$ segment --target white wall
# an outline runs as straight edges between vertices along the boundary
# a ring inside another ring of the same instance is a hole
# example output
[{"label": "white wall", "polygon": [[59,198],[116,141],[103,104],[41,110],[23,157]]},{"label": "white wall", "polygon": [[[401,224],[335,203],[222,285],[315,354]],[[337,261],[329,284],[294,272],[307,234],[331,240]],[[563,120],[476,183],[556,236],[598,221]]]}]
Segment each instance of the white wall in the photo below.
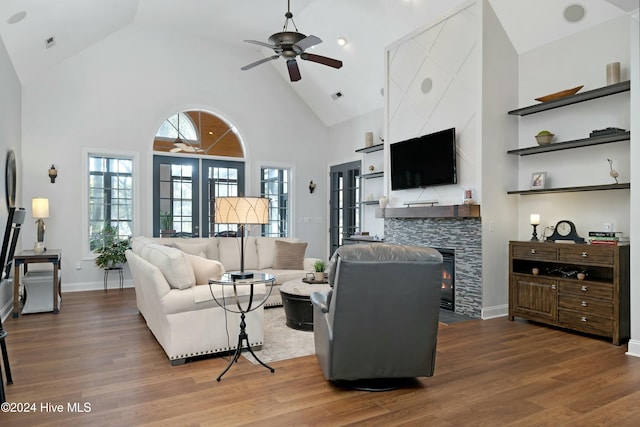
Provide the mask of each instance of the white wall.
[{"label": "white wall", "polygon": [[[634,165],[640,165],[640,122],[637,118],[640,117],[640,25],[638,21],[640,13],[637,9],[631,21],[630,44],[631,44],[630,77],[632,89],[631,110],[631,116],[636,118],[631,124],[631,149],[630,162]],[[640,251],[633,244],[630,249],[631,253],[631,328],[631,337],[628,347],[628,354],[640,357],[640,309],[640,279]],[[640,236],[640,192],[634,190],[631,194],[630,218],[631,216],[630,236]],[[636,167],[631,170],[631,179],[636,183],[640,177],[639,169]]]},{"label": "white wall", "polygon": [[[240,66],[253,60],[254,51],[242,50],[203,38],[190,37],[160,29],[130,25],[54,68],[44,77],[25,86],[23,90],[23,157],[30,164],[24,174],[22,199],[26,201],[37,195],[50,198],[50,212],[45,240],[48,247],[61,248],[63,253],[64,290],[101,286],[102,273],[81,249],[83,220],[82,215],[82,150],[93,149],[131,152],[139,155],[139,199],[136,235],[151,235],[152,199],[152,141],[156,131],[165,118],[181,110],[199,108],[218,114],[236,126],[246,146],[248,179],[246,194],[259,194],[259,166],[264,165],[294,165],[294,235],[309,243],[307,255],[322,256],[325,250],[324,233],[327,227],[324,221],[326,190],[319,186],[312,198],[307,189],[309,179],[320,180],[325,170],[325,150],[328,133],[326,128],[299,99],[271,67],[258,67],[250,73],[240,72]],[[53,162],[59,171],[57,182],[50,185],[46,171]],[[35,240],[35,227],[26,227],[23,239],[25,245]],[[305,216],[321,218],[321,222],[303,223],[297,219]]]},{"label": "white wall", "polygon": [[[0,95],[0,141],[0,150],[1,156],[0,161],[4,169],[7,154],[10,150],[14,150],[16,157],[16,163],[18,171],[18,177],[17,182],[19,183],[23,168],[21,160],[20,148],[21,144],[21,86],[7,52],[4,44],[0,37]],[[12,299],[13,293],[11,280],[3,280],[0,284],[0,318],[4,318],[12,309]],[[7,219],[8,211],[4,195],[0,199],[0,222],[3,232]],[[5,176],[3,172],[0,176],[0,188],[4,194],[5,183]],[[21,204],[20,186],[18,183],[16,198],[17,205]]]},{"label": "white wall", "polygon": [[[520,55],[519,74],[519,103],[514,108],[537,104],[534,98],[584,84],[584,91],[606,86],[606,63],[621,62],[621,80],[628,80],[630,67],[630,17],[624,16]],[[589,231],[602,230],[604,222],[613,223],[616,231],[630,234],[629,193],[628,189],[605,192],[565,193],[537,196],[519,196],[518,240],[526,240],[531,237],[530,213],[540,213],[542,227],[554,225],[558,220],[567,219],[575,223],[579,234],[584,237]],[[616,182],[609,175],[609,159],[614,159],[614,168],[620,172],[619,182],[630,182],[629,141],[598,146],[520,157],[519,162],[518,189],[528,189],[532,172],[547,171],[548,187],[557,187],[608,184]],[[630,130],[630,96],[628,92],[519,118],[519,147],[536,146],[534,135],[544,128],[556,133],[556,141],[564,141],[589,137],[590,131],[611,126]]]},{"label": "white wall", "polygon": [[518,85],[518,56],[489,3],[485,0],[483,4],[482,25],[482,105],[480,112],[482,150],[481,185],[482,202],[481,211],[482,220],[483,270],[483,304],[482,317],[487,318],[504,315],[508,312],[508,241],[513,238],[517,229],[517,210],[518,198],[507,194],[517,170],[517,159],[506,152],[517,144],[517,122],[505,112],[517,103]]},{"label": "white wall", "polygon": [[[449,12],[443,17],[434,20],[426,27],[415,31],[387,48],[387,91],[388,97],[386,117],[389,144],[452,127],[456,127],[457,163],[457,184],[389,192],[389,202],[391,207],[402,207],[404,201],[421,200],[438,200],[441,205],[461,204],[463,200],[463,189],[467,187],[473,188],[476,200],[481,202],[480,185],[480,136],[477,132],[480,106],[480,42],[479,19],[481,10],[476,2],[468,2]],[[425,93],[421,87],[426,78],[432,81],[432,89]],[[388,183],[391,177],[388,173],[385,177]]]}]

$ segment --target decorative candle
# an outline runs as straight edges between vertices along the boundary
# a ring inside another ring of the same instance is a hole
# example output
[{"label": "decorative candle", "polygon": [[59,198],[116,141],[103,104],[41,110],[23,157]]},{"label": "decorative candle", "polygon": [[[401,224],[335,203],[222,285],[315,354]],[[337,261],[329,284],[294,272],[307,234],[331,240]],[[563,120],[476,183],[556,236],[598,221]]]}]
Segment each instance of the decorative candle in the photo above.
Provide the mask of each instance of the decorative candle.
[{"label": "decorative candle", "polygon": [[540,223],[540,215],[538,214],[531,214],[530,217],[530,224],[533,225],[539,225]]},{"label": "decorative candle", "polygon": [[373,133],[371,132],[365,132],[365,147],[371,147],[373,144]]},{"label": "decorative candle", "polygon": [[606,65],[606,73],[607,85],[615,84],[620,82],[620,62],[614,62]]}]

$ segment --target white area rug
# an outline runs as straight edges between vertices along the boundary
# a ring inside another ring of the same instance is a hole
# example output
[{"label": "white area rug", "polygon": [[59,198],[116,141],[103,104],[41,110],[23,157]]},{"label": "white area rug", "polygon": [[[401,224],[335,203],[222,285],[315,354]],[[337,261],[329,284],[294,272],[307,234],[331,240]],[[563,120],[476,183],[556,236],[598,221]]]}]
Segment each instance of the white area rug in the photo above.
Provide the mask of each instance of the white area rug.
[{"label": "white area rug", "polygon": [[[303,331],[292,329],[286,326],[285,321],[284,307],[269,308],[264,310],[264,339],[262,349],[254,353],[265,363],[276,361],[290,359],[315,354],[314,338],[313,331]],[[243,351],[242,356],[246,358],[254,364],[259,364],[248,351]]]}]

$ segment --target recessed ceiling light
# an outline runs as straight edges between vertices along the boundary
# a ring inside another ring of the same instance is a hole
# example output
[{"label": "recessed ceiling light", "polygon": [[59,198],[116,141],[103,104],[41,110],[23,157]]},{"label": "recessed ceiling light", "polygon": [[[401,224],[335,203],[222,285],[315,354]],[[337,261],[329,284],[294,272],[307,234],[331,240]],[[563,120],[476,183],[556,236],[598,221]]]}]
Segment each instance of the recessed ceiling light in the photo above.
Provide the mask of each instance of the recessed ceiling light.
[{"label": "recessed ceiling light", "polygon": [[16,13],[7,19],[7,23],[10,24],[15,24],[21,21],[26,17],[27,13],[26,11],[21,11]]},{"label": "recessed ceiling light", "polygon": [[564,17],[568,22],[575,23],[581,21],[584,17],[586,13],[585,9],[582,5],[578,4],[573,4],[565,8],[564,13]]},{"label": "recessed ceiling light", "polygon": [[337,43],[341,46],[345,46],[347,43],[347,41],[345,37],[340,36],[339,38],[338,36]]}]

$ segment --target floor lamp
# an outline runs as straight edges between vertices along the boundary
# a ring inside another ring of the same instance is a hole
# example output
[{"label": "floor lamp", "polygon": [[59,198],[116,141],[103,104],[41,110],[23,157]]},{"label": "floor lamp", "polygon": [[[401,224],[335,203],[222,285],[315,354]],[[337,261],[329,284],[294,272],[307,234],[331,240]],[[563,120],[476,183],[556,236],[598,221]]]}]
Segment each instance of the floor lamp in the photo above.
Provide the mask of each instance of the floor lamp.
[{"label": "floor lamp", "polygon": [[230,273],[233,280],[252,278],[254,273],[244,271],[244,243],[245,225],[264,224],[268,224],[269,199],[256,197],[215,197],[215,223],[222,224],[238,224],[238,229],[241,240],[241,254],[240,271]]}]

